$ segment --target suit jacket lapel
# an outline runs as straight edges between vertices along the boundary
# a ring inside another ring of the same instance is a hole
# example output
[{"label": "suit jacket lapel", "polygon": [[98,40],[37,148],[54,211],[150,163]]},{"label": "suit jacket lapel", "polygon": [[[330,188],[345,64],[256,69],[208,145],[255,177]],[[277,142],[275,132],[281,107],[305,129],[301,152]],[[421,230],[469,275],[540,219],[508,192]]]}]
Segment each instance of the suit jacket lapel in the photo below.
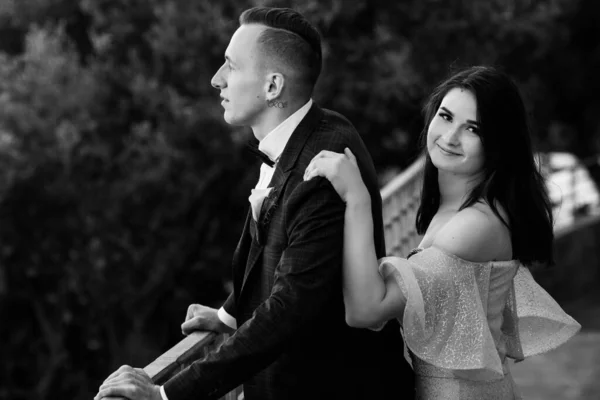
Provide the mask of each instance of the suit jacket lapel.
[{"label": "suit jacket lapel", "polygon": [[280,157],[277,168],[281,168],[282,172],[288,172],[293,168],[307,140],[316,128],[323,115],[323,110],[314,103],[311,108],[303,120],[299,124],[290,138]]},{"label": "suit jacket lapel", "polygon": [[249,275],[256,264],[264,248],[266,241],[270,223],[275,212],[279,204],[280,197],[284,190],[291,171],[295,164],[310,134],[314,131],[322,117],[323,111],[314,103],[310,110],[294,131],[284,149],[275,167],[275,170],[269,186],[274,188],[263,202],[259,216],[259,220],[254,222],[251,216],[249,229],[251,230],[253,240],[248,255],[241,291],[243,289]]},{"label": "suit jacket lapel", "polygon": [[232,272],[234,292],[236,301],[236,307],[241,288],[243,284],[248,257],[251,251],[253,244],[253,238],[252,225],[253,221],[252,212],[249,208],[242,233],[233,256],[232,267]]},{"label": "suit jacket lapel", "polygon": [[300,153],[306,141],[317,125],[324,112],[314,103],[305,117],[300,123],[292,134],[282,153],[274,171],[273,176],[268,186],[273,188],[262,204],[258,222],[258,243],[264,246],[264,238],[260,235],[265,233],[268,229],[272,216],[278,205],[279,199],[291,170],[295,164]]}]

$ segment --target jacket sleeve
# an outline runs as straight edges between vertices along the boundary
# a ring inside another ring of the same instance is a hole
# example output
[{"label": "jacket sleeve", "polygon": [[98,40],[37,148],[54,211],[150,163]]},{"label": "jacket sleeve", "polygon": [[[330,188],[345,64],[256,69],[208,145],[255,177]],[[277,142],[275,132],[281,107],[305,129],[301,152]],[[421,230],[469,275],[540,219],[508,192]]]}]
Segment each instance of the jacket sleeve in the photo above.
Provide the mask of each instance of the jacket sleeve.
[{"label": "jacket sleeve", "polygon": [[283,251],[275,272],[274,283],[270,295],[256,310],[252,318],[238,328],[219,349],[185,369],[165,384],[165,390],[170,400],[178,400],[186,398],[218,398],[275,361],[294,337],[307,329],[316,329],[323,312],[322,305],[328,303],[333,296],[340,296],[342,264],[344,204],[328,181],[323,178],[317,178],[304,182],[301,177],[296,177],[297,182],[291,194],[284,200],[284,216],[283,226],[276,228],[287,232],[288,244]]}]

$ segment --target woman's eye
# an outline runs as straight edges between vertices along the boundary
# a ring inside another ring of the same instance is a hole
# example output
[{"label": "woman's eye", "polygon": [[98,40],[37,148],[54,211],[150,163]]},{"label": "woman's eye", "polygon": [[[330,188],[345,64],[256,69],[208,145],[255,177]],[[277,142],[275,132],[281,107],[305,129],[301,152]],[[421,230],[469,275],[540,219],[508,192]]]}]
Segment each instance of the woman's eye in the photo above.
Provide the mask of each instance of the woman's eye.
[{"label": "woman's eye", "polygon": [[479,134],[479,128],[478,128],[474,126],[469,126],[467,129],[473,133],[475,134]]},{"label": "woman's eye", "polygon": [[452,119],[450,115],[445,113],[439,113],[439,116],[445,120],[447,121],[451,121]]}]

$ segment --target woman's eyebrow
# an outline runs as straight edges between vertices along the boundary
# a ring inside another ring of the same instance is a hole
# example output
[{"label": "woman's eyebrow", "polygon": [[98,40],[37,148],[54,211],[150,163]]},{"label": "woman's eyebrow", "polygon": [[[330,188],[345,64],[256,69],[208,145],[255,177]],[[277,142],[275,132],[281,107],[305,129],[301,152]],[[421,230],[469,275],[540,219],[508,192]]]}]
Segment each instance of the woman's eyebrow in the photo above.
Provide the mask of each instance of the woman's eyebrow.
[{"label": "woman's eyebrow", "polygon": [[[440,109],[449,114],[452,116],[454,115],[450,110],[443,106],[441,106]],[[479,126],[479,123],[477,121],[471,120],[467,120],[467,122],[473,125]]]}]

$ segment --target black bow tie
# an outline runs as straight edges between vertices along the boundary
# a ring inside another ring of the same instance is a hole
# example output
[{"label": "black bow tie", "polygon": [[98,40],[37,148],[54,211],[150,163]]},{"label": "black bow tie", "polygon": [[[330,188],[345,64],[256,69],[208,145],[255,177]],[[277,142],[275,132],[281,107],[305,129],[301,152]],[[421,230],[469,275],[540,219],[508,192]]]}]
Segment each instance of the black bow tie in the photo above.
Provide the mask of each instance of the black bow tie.
[{"label": "black bow tie", "polygon": [[259,150],[257,142],[253,141],[248,141],[246,144],[246,149],[251,153],[258,158],[265,164],[271,167],[273,167],[275,164],[266,154]]}]

